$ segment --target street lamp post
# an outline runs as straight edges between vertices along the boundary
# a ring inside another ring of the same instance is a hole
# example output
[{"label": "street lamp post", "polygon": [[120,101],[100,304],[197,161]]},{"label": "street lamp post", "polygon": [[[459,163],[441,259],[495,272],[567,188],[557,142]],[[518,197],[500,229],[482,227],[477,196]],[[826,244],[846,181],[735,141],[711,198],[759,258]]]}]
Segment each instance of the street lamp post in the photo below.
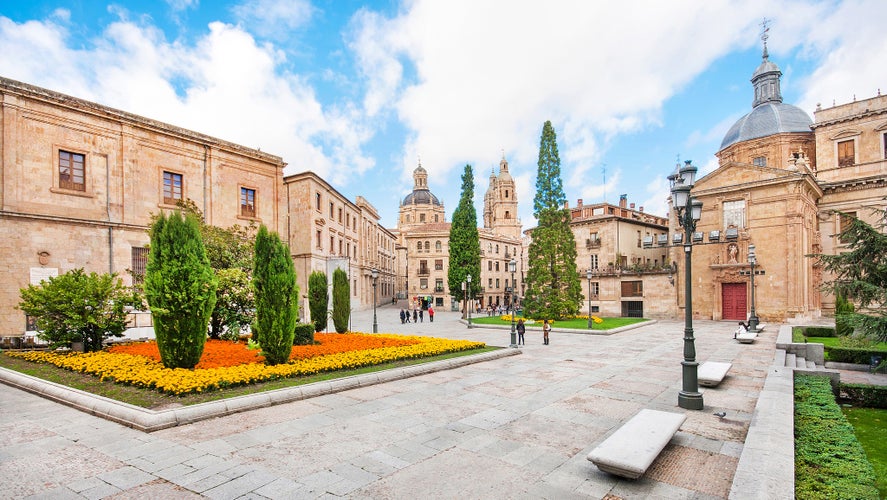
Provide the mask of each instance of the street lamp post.
[{"label": "street lamp post", "polygon": [[514,300],[514,292],[515,288],[514,283],[514,277],[516,270],[516,261],[513,257],[508,264],[509,270],[511,274],[511,306],[511,325],[510,338],[511,342],[510,347],[517,348],[516,336]]},{"label": "street lamp post", "polygon": [[372,268],[371,272],[373,291],[373,333],[378,333],[377,312],[376,310],[377,300],[376,292],[377,288],[377,280],[379,272],[377,268]]},{"label": "street lamp post", "polygon": [[748,247],[748,261],[750,265],[751,295],[751,306],[748,324],[748,332],[758,332],[759,319],[756,314],[755,305],[755,281],[754,283],[756,259],[755,245],[751,243]]},{"label": "street lamp post", "polygon": [[467,293],[469,297],[467,310],[468,314],[468,322],[467,326],[469,329],[472,327],[471,322],[471,309],[473,305],[471,298],[471,286],[472,276],[469,274],[466,276],[467,288],[466,294]]},{"label": "street lamp post", "polygon": [[697,168],[693,166],[688,159],[675,173],[669,176],[673,204],[679,225],[684,229],[685,275],[685,321],[682,369],[682,388],[678,397],[678,404],[681,408],[699,410],[703,409],[703,398],[698,388],[698,364],[696,360],[695,343],[692,321],[692,275],[691,270],[692,238],[701,215],[702,203],[691,196],[690,192],[694,184]]},{"label": "street lamp post", "polygon": [[586,274],[588,285],[588,329],[593,329],[593,324],[591,306],[591,290],[592,268],[588,268]]}]

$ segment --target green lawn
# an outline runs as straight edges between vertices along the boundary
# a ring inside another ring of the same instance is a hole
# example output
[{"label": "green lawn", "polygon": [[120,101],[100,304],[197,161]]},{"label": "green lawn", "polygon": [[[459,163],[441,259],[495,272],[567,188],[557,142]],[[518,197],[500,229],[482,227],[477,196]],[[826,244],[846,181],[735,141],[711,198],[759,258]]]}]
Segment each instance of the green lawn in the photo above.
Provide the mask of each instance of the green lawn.
[{"label": "green lawn", "polygon": [[[593,323],[593,330],[608,330],[649,320],[642,318],[619,318],[601,318],[604,323]],[[588,329],[588,320],[583,318],[563,320],[554,322],[552,326],[553,330],[562,329]],[[511,325],[511,321],[502,320],[499,315],[487,316],[472,317],[472,323],[488,325]],[[526,328],[537,328],[541,329],[542,321],[540,320],[534,323],[526,323]]]},{"label": "green lawn", "polygon": [[876,476],[876,484],[881,498],[887,498],[887,440],[884,436],[887,428],[887,409],[845,407],[841,408],[848,421],[854,428],[856,436],[866,453],[867,458],[874,468]]},{"label": "green lawn", "polygon": [[[807,343],[821,343],[827,346],[840,346],[840,337],[807,337]],[[874,344],[873,348],[880,350],[887,350],[887,342],[881,342]]]}]

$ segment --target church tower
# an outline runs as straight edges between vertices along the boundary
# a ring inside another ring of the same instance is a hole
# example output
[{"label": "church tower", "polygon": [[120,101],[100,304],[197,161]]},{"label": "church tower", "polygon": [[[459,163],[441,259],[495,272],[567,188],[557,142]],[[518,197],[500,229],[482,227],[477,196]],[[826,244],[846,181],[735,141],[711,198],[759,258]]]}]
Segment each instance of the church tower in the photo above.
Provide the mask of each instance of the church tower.
[{"label": "church tower", "polygon": [[503,153],[499,168],[499,176],[491,173],[489,186],[484,200],[484,227],[490,229],[497,234],[514,238],[521,238],[521,224],[517,214],[518,206],[514,180],[509,172],[508,163]]}]

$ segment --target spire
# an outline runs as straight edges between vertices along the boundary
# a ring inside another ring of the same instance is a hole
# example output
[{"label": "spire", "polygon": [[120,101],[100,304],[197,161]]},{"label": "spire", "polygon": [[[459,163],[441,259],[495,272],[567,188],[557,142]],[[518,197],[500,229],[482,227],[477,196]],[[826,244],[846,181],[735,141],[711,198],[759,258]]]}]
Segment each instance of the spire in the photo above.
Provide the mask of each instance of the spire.
[{"label": "spire", "polygon": [[753,103],[753,108],[759,105],[772,102],[782,103],[782,99],[780,87],[780,82],[781,72],[776,64],[769,61],[769,56],[767,46],[767,41],[769,37],[769,26],[770,20],[765,18],[761,24],[762,28],[761,39],[763,43],[762,59],[761,63],[754,73],[751,80],[754,86],[755,92],[755,97]]}]

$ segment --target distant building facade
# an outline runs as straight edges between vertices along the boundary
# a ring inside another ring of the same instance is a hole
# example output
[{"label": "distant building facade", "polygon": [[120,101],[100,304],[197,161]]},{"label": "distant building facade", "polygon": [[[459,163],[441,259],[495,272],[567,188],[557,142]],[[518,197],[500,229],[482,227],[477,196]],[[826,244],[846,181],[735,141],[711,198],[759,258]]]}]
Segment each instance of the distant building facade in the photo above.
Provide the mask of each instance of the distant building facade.
[{"label": "distant building facade", "polygon": [[331,293],[332,275],[335,269],[341,269],[348,273],[352,307],[356,309],[372,308],[374,297],[372,270],[377,270],[375,300],[380,304],[390,302],[394,296],[396,263],[395,235],[380,224],[378,210],[360,195],[352,202],[313,172],[308,171],[284,177],[283,181],[286,200],[286,232],[301,294],[300,305],[303,319],[307,320],[310,313],[307,300],[308,278],[312,272],[318,271],[326,273]]},{"label": "distant building facade", "polygon": [[[429,190],[427,171],[420,165],[413,171],[414,189],[401,201],[396,232],[398,245],[397,272],[398,298],[407,300],[405,307],[440,307],[458,309],[448,285],[449,259],[449,236],[451,223],[446,222],[443,203]],[[483,213],[484,227],[479,228],[481,255],[481,277],[472,277],[481,285],[481,292],[474,299],[478,307],[505,305],[511,298],[511,291],[514,287],[507,264],[515,255],[519,260],[521,253],[520,222],[517,216],[517,199],[507,161],[503,158],[500,163],[499,175],[491,174],[489,187],[486,193]],[[513,281],[519,281],[521,263]]]}]

